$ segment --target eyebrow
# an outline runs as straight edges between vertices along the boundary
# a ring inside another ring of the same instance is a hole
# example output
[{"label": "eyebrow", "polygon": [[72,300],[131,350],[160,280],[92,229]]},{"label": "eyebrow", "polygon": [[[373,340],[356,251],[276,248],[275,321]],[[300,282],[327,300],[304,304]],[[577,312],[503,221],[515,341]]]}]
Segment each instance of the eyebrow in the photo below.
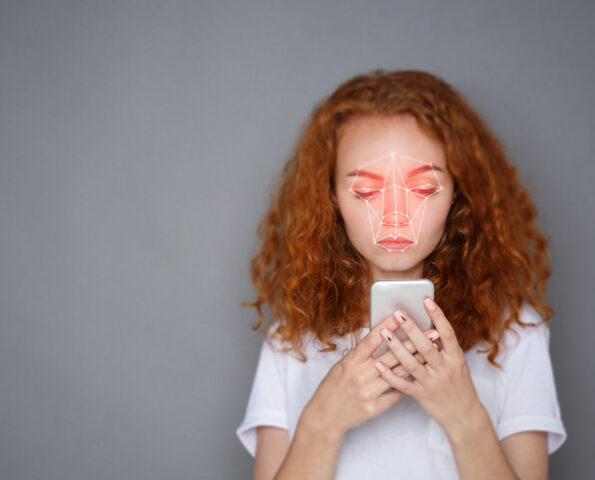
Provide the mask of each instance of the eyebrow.
[{"label": "eyebrow", "polygon": [[350,176],[358,176],[365,177],[381,181],[384,181],[384,177],[383,177],[379,175],[362,169],[357,169],[347,174],[348,178]]},{"label": "eyebrow", "polygon": [[[407,174],[407,179],[430,170],[434,170],[444,172],[444,170],[438,166],[432,164],[428,164],[414,169]],[[384,177],[374,173],[361,169],[357,169],[347,174],[347,176],[358,176],[365,177],[377,180],[384,181]]]},{"label": "eyebrow", "polygon": [[430,170],[434,170],[444,172],[444,170],[438,166],[432,164],[428,164],[414,169],[407,175],[407,178],[409,178],[422,173]]}]

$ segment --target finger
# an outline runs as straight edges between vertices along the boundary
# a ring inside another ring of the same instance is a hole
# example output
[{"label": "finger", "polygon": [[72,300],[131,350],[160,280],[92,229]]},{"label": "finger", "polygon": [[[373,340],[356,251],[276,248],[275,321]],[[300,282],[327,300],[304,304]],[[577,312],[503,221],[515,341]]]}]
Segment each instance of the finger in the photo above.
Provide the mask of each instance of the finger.
[{"label": "finger", "polygon": [[379,415],[383,413],[387,410],[393,405],[395,404],[405,396],[405,393],[398,390],[394,390],[389,392],[382,394],[378,399],[376,403],[376,410]]},{"label": "finger", "polygon": [[[379,373],[374,364],[376,360],[380,360],[396,373],[401,376],[407,377],[411,374],[400,365],[400,362],[393,352],[390,350],[377,359],[371,358],[369,359],[370,364],[365,367],[359,377],[363,383],[372,382],[379,377]],[[422,365],[426,363],[426,361],[419,352],[413,353],[415,359]],[[405,347],[408,342],[403,342]],[[413,344],[409,343],[412,346],[409,348],[414,348]],[[432,344],[437,348],[436,343]],[[380,390],[381,394],[384,390]]]},{"label": "finger", "polygon": [[424,306],[440,336],[442,348],[446,353],[452,353],[460,349],[455,332],[450,322],[449,322],[440,308],[430,297],[426,297],[424,301]]},{"label": "finger", "polygon": [[417,351],[414,355],[414,357],[419,363],[423,365],[427,363],[426,359],[418,352]]},{"label": "finger", "polygon": [[360,362],[370,358],[378,346],[382,344],[383,339],[379,333],[382,329],[386,328],[391,331],[394,331],[399,326],[393,315],[390,315],[372,329],[360,342],[353,351],[354,360]]},{"label": "finger", "polygon": [[[370,360],[380,360],[391,367],[398,365],[400,362],[391,350],[389,350],[383,354],[379,357],[375,359],[373,358]],[[407,340],[402,342],[404,347],[412,354],[415,354],[417,350],[414,344],[411,341]]]},{"label": "finger", "polygon": [[[399,360],[395,356],[393,352],[389,350],[375,360],[381,360],[391,368],[399,364]],[[404,347],[411,353],[414,354],[418,351],[417,350],[414,344],[409,340],[405,340],[407,341],[402,342]],[[439,336],[438,332],[434,329],[431,329],[423,333],[429,338],[436,340]],[[425,364],[425,361],[420,362]],[[418,356],[415,357],[419,360]]]},{"label": "finger", "polygon": [[367,394],[368,398],[376,398],[383,394],[383,393],[392,386],[383,378],[377,368],[375,366],[376,374],[376,378],[370,382],[366,389]]},{"label": "finger", "polygon": [[[399,363],[398,365],[391,367],[388,363],[390,369],[391,368],[393,372],[399,376],[403,377],[407,377],[411,374],[403,368]],[[425,364],[425,361],[422,356],[418,353],[417,352],[414,356],[420,363]],[[431,344],[436,348],[439,348],[435,341]],[[385,363],[386,365],[386,362],[382,362]]]},{"label": "finger", "polygon": [[399,323],[401,328],[415,345],[416,349],[425,359],[428,364],[433,367],[436,367],[444,360],[440,354],[432,345],[432,341],[435,341],[438,337],[438,333],[428,336],[424,334],[410,316],[404,311],[398,310],[395,315]]},{"label": "finger", "polygon": [[[385,380],[381,377],[379,372],[375,365],[376,360],[371,359],[371,364],[369,369],[367,368],[360,378],[364,383],[369,383],[369,393],[376,396],[385,391],[390,385],[387,385]],[[387,365],[397,375],[404,377],[408,377],[411,373],[402,367],[392,352],[390,352],[395,363],[391,365],[383,360],[381,360],[383,364]],[[415,355],[416,360],[422,364],[426,362],[418,352]]]},{"label": "finger", "polygon": [[[379,373],[374,364],[376,360],[380,360],[395,372],[398,376],[406,377],[411,374],[403,368],[395,355],[394,355],[391,350],[377,359],[370,359],[370,366],[366,368],[360,376],[362,382],[372,382],[379,377]],[[414,358],[422,365],[426,363],[425,359],[418,352],[414,353]],[[379,393],[385,390],[381,389]],[[438,347],[434,344],[433,344],[436,348]]]},{"label": "finger", "polygon": [[[437,330],[433,329],[430,329],[422,333],[431,341],[435,341],[439,338],[439,334]],[[406,349],[412,354],[418,351],[418,350],[415,344],[409,339],[402,342]],[[399,323],[398,319],[397,318],[397,323]]]},{"label": "finger", "polygon": [[399,364],[400,363],[399,361],[392,351],[389,350],[376,359],[369,359],[372,361],[380,360],[391,367],[391,368]]},{"label": "finger", "polygon": [[418,386],[415,381],[411,381],[407,379],[397,375],[383,363],[378,360],[375,365],[379,372],[381,376],[387,383],[398,391],[407,394],[414,396],[418,393]]},{"label": "finger", "polygon": [[[401,377],[406,378],[411,374],[403,368],[400,364],[399,364],[395,366],[390,369],[397,375]],[[421,355],[417,354],[415,356],[418,361],[423,364],[425,361]],[[434,341],[433,345],[436,347],[434,348],[439,348]]]},{"label": "finger", "polygon": [[[407,351],[398,337],[390,332],[386,329],[382,329],[381,333],[385,339],[386,344],[399,360],[404,369],[416,378],[422,380],[426,379],[428,373],[425,366],[419,363],[411,353]],[[431,347],[433,351],[435,349]]]},{"label": "finger", "polygon": [[[395,374],[401,377],[406,378],[411,374],[407,371],[399,364],[391,369]],[[378,378],[382,378],[381,376]]]},{"label": "finger", "polygon": [[435,329],[431,329],[424,332],[424,334],[432,341],[433,341],[437,340],[440,336],[439,337],[439,332]]}]

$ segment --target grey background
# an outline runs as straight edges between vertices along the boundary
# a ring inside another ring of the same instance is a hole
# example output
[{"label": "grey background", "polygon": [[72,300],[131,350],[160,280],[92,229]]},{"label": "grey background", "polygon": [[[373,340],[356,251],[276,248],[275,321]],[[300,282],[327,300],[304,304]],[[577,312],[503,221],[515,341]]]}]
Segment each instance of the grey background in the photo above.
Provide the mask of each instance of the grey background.
[{"label": "grey background", "polygon": [[390,1],[378,2],[16,1],[0,3],[0,478],[5,479],[132,479],[249,478],[253,463],[234,435],[244,413],[262,337],[250,330],[255,314],[238,305],[254,295],[247,272],[255,246],[255,225],[266,209],[268,193],[313,105],[348,77],[380,67],[388,69],[419,68],[439,74],[462,91],[505,143],[540,211],[540,224],[552,243],[554,271],[548,297],[557,314],[552,327],[551,350],[568,442],[550,458],[551,478],[585,478],[595,467],[592,451],[595,411],[592,304],[594,220],[592,195],[594,175],[594,7],[591,1]]}]

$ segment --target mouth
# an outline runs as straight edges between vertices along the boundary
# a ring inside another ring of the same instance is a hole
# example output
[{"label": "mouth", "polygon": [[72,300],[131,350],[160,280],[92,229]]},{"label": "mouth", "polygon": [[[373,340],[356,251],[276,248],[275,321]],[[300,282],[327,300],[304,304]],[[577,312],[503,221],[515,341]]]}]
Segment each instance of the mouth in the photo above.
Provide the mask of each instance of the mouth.
[{"label": "mouth", "polygon": [[376,245],[385,249],[389,251],[400,251],[402,252],[416,243],[400,234],[396,237],[388,236],[376,242]]}]

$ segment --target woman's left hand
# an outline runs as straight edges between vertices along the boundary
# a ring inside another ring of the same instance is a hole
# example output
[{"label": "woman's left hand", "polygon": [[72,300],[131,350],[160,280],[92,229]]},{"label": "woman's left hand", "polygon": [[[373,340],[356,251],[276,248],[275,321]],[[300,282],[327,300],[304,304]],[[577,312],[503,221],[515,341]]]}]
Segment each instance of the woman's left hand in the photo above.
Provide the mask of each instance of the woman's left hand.
[{"label": "woman's left hand", "polygon": [[478,405],[480,401],[472,381],[464,353],[458,343],[454,330],[440,308],[431,299],[427,298],[424,303],[435,329],[439,332],[442,348],[438,350],[409,316],[403,311],[403,318],[396,314],[398,324],[414,344],[427,363],[422,364],[406,349],[398,338],[385,328],[381,334],[390,349],[399,360],[402,367],[414,377],[412,381],[397,375],[380,360],[375,364],[382,376],[392,387],[415,398],[425,411],[446,431],[461,424]]}]

